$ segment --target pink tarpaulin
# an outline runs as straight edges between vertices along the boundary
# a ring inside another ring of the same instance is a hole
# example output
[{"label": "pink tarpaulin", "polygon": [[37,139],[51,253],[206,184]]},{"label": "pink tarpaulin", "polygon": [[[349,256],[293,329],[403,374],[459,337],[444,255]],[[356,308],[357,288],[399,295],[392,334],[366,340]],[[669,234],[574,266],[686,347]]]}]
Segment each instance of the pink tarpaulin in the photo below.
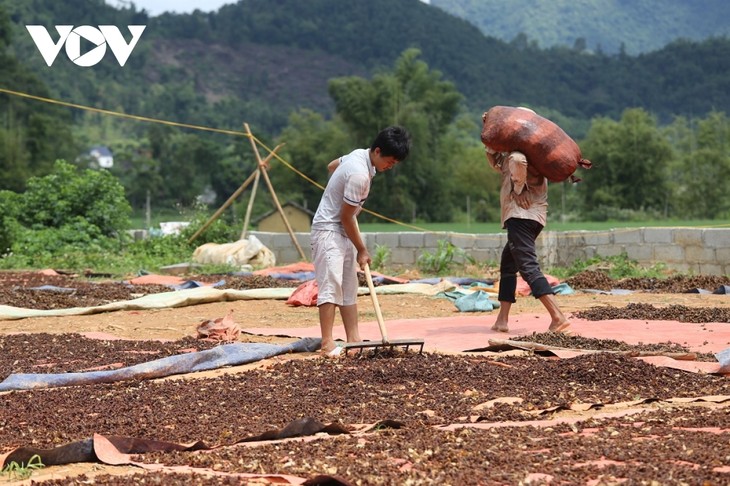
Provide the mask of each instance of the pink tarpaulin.
[{"label": "pink tarpaulin", "polygon": [[[528,314],[511,315],[509,333],[500,333],[490,329],[496,319],[496,314],[413,319],[386,320],[389,339],[421,338],[425,340],[424,351],[458,352],[489,347],[489,339],[508,339],[547,331],[550,321],[549,314]],[[670,342],[683,346],[693,352],[718,353],[730,347],[730,323],[688,323],[673,321],[656,321],[621,319],[615,320],[591,321],[572,317],[570,321],[572,333],[587,338],[612,339],[632,344],[666,343]],[[243,327],[244,332],[265,335],[287,335],[297,337],[320,337],[319,326],[304,328],[267,328]],[[381,340],[381,335],[376,321],[360,322],[360,335],[367,340]],[[344,328],[338,323],[334,333],[335,339],[345,339]]]}]

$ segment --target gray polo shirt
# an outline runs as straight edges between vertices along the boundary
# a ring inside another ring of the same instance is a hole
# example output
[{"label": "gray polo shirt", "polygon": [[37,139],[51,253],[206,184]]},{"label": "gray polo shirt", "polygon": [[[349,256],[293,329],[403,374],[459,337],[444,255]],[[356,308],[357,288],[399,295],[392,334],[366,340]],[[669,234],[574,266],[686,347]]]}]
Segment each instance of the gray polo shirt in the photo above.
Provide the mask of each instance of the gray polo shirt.
[{"label": "gray polo shirt", "polygon": [[368,196],[372,179],[376,172],[369,156],[369,149],[357,149],[349,154],[341,157],[339,165],[330,178],[324,191],[323,195],[312,222],[312,231],[335,231],[345,235],[344,227],[341,222],[341,209],[343,203],[361,208]]}]

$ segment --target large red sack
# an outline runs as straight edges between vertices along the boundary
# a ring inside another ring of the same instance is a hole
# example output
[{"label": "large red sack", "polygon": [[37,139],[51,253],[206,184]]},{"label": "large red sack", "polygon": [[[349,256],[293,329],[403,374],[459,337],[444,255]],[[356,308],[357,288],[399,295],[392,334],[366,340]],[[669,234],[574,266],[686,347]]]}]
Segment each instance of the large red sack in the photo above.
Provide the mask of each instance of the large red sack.
[{"label": "large red sack", "polygon": [[573,181],[577,180],[573,175],[578,166],[590,169],[591,161],[582,158],[580,149],[574,140],[553,122],[527,109],[504,106],[494,106],[482,115],[483,127],[481,134],[481,139],[484,145],[498,152],[518,151],[525,154],[530,165],[551,182],[561,182],[569,178]]}]

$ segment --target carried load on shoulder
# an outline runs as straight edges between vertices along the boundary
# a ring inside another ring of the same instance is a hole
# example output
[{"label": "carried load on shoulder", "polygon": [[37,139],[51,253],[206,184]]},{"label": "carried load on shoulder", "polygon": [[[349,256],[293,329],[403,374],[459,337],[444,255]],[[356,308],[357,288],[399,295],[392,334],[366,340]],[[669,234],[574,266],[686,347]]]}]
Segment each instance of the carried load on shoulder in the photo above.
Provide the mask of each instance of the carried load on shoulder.
[{"label": "carried load on shoulder", "polygon": [[485,146],[497,152],[518,151],[524,153],[530,165],[538,172],[552,182],[561,182],[569,178],[574,182],[580,180],[573,175],[579,166],[588,169],[592,165],[589,160],[582,158],[581,152],[576,142],[555,123],[526,108],[502,106],[494,106],[482,115],[483,124],[481,139]]}]

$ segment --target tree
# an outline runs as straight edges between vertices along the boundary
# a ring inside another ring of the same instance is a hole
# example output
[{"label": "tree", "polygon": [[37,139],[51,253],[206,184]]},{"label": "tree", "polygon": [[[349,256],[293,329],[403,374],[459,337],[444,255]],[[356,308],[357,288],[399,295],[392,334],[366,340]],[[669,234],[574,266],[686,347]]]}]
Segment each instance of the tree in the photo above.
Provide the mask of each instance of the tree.
[{"label": "tree", "polygon": [[430,70],[427,64],[419,59],[419,49],[407,49],[397,60],[392,72],[381,72],[369,80],[355,77],[339,78],[330,81],[329,92],[335,103],[336,113],[360,146],[368,145],[378,131],[389,125],[397,124],[406,127],[413,136],[413,148],[408,160],[387,173],[369,199],[369,205],[374,211],[385,213],[392,217],[410,220],[415,213],[417,218],[429,221],[449,221],[452,216],[453,205],[450,173],[454,162],[452,140],[444,135],[459,112],[463,98],[451,82],[444,81],[440,72]]},{"label": "tree", "polygon": [[212,175],[219,170],[218,164],[222,158],[222,151],[217,144],[210,139],[196,134],[177,132],[168,127],[153,125],[148,132],[148,137],[150,144],[150,158],[159,166],[154,170],[159,170],[159,177],[165,182],[157,193],[152,194],[157,206],[164,205],[173,205],[185,208],[190,207],[206,188],[210,187]]},{"label": "tree", "polygon": [[584,156],[593,162],[595,168],[584,173],[584,182],[581,187],[583,193],[587,211],[594,211],[601,206],[617,209],[627,209],[637,211],[662,210],[671,196],[668,192],[667,175],[667,168],[674,155],[670,144],[657,127],[655,119],[642,109],[626,109],[619,122],[604,118],[595,119],[582,145]]},{"label": "tree", "polygon": [[730,217],[730,200],[726,197],[730,192],[730,157],[728,149],[730,145],[730,124],[725,114],[713,112],[704,120],[699,121],[696,131],[690,133],[690,146],[695,145],[693,150],[684,151],[680,159],[681,163],[677,171],[677,199],[684,215],[690,218],[703,218],[710,219]]},{"label": "tree", "polygon": [[[346,131],[342,122],[338,120],[326,121],[323,116],[308,109],[304,109],[290,114],[289,123],[279,138],[279,143],[285,143],[280,155],[298,171],[322,187],[326,185],[328,177],[327,164],[336,158],[352,150],[355,143]],[[314,184],[288,168],[282,167],[279,161],[273,161],[270,175],[274,188],[288,192],[291,198],[300,201],[304,207],[315,210],[322,196],[322,190]]]},{"label": "tree", "polygon": [[[0,93],[0,170],[4,176],[0,180],[0,189],[9,189],[15,191],[23,191],[28,177],[46,175],[52,170],[54,161],[58,158],[74,158],[77,153],[69,125],[70,118],[68,111],[62,108],[23,99]],[[10,19],[4,8],[0,5],[0,85],[7,89],[28,92],[42,96],[48,96],[47,89],[34,75],[30,74],[26,66],[9,53],[7,47],[12,41],[12,32]]]},{"label": "tree", "polygon": [[149,148],[143,144],[130,141],[113,145],[114,165],[111,171],[125,188],[126,197],[134,209],[141,209],[145,207],[148,196],[159,194],[163,190],[164,182],[160,174],[159,162],[149,156]]}]

